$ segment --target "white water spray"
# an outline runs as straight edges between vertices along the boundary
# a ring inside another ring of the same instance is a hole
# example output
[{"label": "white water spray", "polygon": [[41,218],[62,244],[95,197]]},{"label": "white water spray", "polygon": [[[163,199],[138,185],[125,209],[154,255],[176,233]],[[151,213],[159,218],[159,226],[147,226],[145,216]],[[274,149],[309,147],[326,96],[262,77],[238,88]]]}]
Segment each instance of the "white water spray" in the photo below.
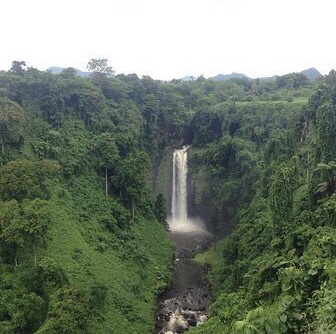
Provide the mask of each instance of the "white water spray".
[{"label": "white water spray", "polygon": [[187,151],[190,146],[185,146],[181,149],[175,150],[173,156],[173,174],[171,216],[171,218],[169,222],[170,228],[173,231],[183,232],[198,231],[203,230],[203,226],[198,222],[189,218],[188,215],[188,201],[187,182],[188,164],[187,166],[188,158]]}]

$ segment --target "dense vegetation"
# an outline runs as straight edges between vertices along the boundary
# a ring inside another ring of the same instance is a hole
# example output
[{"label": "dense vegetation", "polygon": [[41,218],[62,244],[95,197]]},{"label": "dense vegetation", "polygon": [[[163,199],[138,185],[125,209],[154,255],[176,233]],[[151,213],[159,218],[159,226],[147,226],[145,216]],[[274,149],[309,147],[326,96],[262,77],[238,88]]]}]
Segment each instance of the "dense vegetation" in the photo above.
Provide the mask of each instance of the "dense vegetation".
[{"label": "dense vegetation", "polygon": [[[145,117],[146,109],[140,110],[140,103],[128,96],[134,94],[125,80],[109,78],[109,73],[98,63],[89,79],[77,78],[71,68],[58,75],[25,67],[23,62],[14,62],[10,71],[0,73],[0,146],[0,333],[151,333],[153,326],[156,295],[164,289],[170,278],[173,248],[165,234],[166,215],[164,199],[160,195],[155,200],[147,184],[154,155],[144,149],[152,143],[144,135],[148,123]],[[138,79],[131,77],[136,83],[142,83]]]},{"label": "dense vegetation", "polygon": [[209,322],[189,332],[200,333],[329,333],[335,332],[335,228],[334,224],[336,200],[335,193],[336,149],[334,143],[336,132],[336,73],[332,72],[317,83],[312,83],[302,74],[288,74],[272,81],[239,79],[218,82],[201,77],[193,81],[160,82],[145,76],[140,79],[135,75],[115,75],[104,58],[89,61],[90,78],[80,78],[71,67],[56,75],[26,67],[24,62],[14,61],[11,69],[0,74],[0,333],[150,333],[152,329],[155,297],[166,285],[171,274],[172,247],[165,234],[166,220],[165,201],[162,195],[154,196],[150,188],[151,169],[159,164],[166,150],[184,143],[192,144],[191,172],[195,183],[194,203],[208,203],[214,232],[219,235],[228,225],[235,226],[234,231],[199,260],[211,264],[210,280],[215,298]]},{"label": "dense vegetation", "polygon": [[[336,333],[335,313],[336,233],[335,219],[336,207],[335,181],[336,89],[336,72],[332,72],[321,80],[307,103],[295,106],[295,97],[290,105],[269,103],[265,105],[249,105],[237,104],[231,109],[227,106],[220,106],[219,114],[224,115],[220,134],[217,140],[207,144],[199,155],[204,174],[209,176],[209,181],[218,186],[212,188],[217,207],[213,220],[217,224],[221,224],[223,220],[219,213],[229,210],[228,214],[237,224],[232,234],[212,248],[207,254],[199,256],[197,260],[202,263],[209,263],[212,267],[210,275],[215,301],[211,308],[211,317],[207,323],[190,332],[200,333]],[[227,207],[221,207],[224,202]]]}]

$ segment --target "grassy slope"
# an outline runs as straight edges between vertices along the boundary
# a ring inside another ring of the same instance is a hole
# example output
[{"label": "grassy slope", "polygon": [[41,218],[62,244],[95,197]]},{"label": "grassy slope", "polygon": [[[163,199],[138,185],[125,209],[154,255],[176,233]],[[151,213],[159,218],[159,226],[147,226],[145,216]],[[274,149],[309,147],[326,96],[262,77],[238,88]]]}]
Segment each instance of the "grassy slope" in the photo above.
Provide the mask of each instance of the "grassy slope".
[{"label": "grassy slope", "polygon": [[52,199],[52,225],[49,231],[50,239],[44,256],[50,258],[63,267],[71,285],[89,289],[93,285],[104,285],[108,287],[106,302],[104,307],[95,317],[90,320],[89,333],[151,333],[153,322],[155,299],[155,293],[163,287],[169,278],[172,252],[172,247],[168,239],[164,237],[164,228],[155,221],[142,218],[136,220],[130,231],[124,235],[123,240],[104,229],[98,221],[101,204],[106,200],[98,180],[90,175],[74,181],[74,187],[79,192],[75,196],[69,191],[58,189]]}]

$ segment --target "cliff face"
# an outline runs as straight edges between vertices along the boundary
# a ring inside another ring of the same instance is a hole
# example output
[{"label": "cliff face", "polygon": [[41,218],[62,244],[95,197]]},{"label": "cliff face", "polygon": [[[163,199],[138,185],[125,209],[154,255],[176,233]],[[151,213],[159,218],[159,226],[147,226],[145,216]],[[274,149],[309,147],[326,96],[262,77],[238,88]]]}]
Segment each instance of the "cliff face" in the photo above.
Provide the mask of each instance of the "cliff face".
[{"label": "cliff face", "polygon": [[173,148],[167,147],[162,153],[160,157],[153,163],[153,166],[151,178],[151,188],[154,194],[157,195],[161,193],[163,194],[166,201],[167,207],[167,212],[168,216],[170,215],[171,201],[172,186],[173,168]]},{"label": "cliff face", "polygon": [[205,174],[205,169],[201,167],[201,168],[197,170],[190,165],[188,176],[188,190],[189,192],[188,201],[189,217],[196,219],[201,219],[205,224],[208,230],[211,231],[214,229],[211,223],[212,212],[212,208],[211,199],[208,189],[208,185],[206,181]]},{"label": "cliff face", "polygon": [[[188,192],[188,217],[195,219],[201,219],[205,224],[209,231],[213,232],[212,219],[213,214],[209,187],[207,180],[206,170],[205,166],[195,164],[194,159],[195,154],[199,153],[201,149],[191,147],[188,150],[188,178],[187,182]],[[155,195],[162,193],[166,199],[168,216],[170,215],[171,209],[172,188],[173,166],[173,147],[167,147],[161,157],[153,166],[151,181],[151,186]],[[231,226],[225,226],[220,233],[222,235],[228,234],[231,230]]]}]

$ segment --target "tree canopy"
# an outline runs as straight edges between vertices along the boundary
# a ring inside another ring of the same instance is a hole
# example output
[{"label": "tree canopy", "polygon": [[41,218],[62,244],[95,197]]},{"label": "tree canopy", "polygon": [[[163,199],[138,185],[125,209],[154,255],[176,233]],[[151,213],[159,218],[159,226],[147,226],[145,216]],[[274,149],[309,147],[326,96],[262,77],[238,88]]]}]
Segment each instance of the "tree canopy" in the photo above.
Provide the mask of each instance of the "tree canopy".
[{"label": "tree canopy", "polygon": [[166,287],[171,276],[173,248],[166,235],[167,209],[170,200],[166,193],[160,194],[152,184],[162,182],[160,170],[174,148],[187,144],[191,145],[189,162],[190,206],[206,216],[208,226],[220,241],[208,254],[209,276],[214,297],[209,320],[196,328],[190,329],[189,333],[335,333],[335,203],[336,76],[334,71],[317,82],[310,82],[301,74],[293,73],[270,80],[231,79],[222,82],[202,77],[186,82],[179,80],[165,82],[134,74],[115,74],[107,59],[91,59],[88,65],[91,76],[79,77],[71,67],[56,75],[28,67],[24,61],[13,61],[11,69],[0,73],[0,333],[152,333],[155,296]]}]

